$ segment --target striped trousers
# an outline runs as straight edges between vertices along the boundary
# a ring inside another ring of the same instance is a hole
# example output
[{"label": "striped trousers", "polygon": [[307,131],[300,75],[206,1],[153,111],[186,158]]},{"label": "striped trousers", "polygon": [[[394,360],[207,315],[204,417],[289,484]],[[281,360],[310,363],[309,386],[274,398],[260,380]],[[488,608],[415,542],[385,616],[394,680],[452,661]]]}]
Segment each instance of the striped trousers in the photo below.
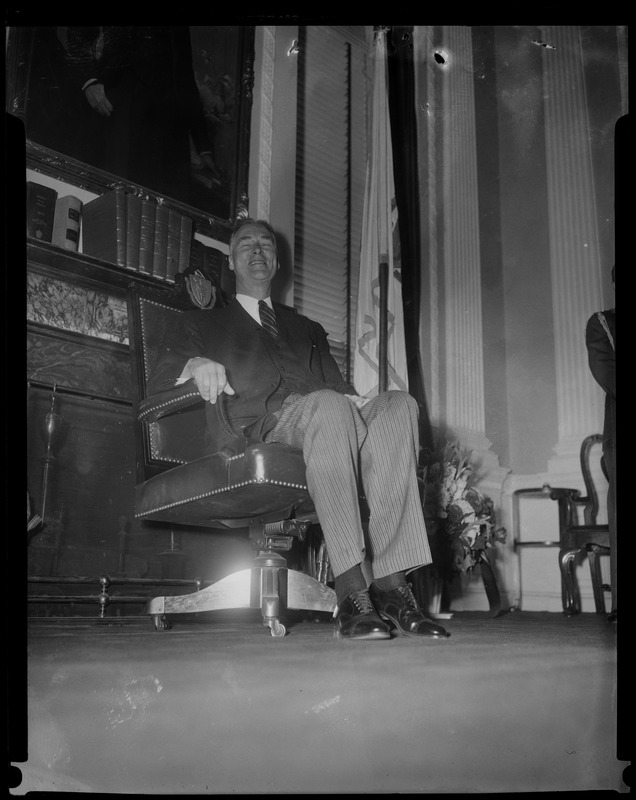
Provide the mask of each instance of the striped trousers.
[{"label": "striped trousers", "polygon": [[[302,450],[306,467],[306,481],[323,533],[334,575],[338,575],[366,559],[371,565],[373,577],[378,578],[400,571],[407,571],[432,562],[421,504],[416,472],[419,441],[417,403],[407,392],[388,391],[372,399],[359,410],[345,395],[327,389],[288,398],[276,415],[280,421],[266,437],[266,441],[284,443]],[[361,493],[365,498],[369,513],[368,525],[363,529],[360,501]]]}]

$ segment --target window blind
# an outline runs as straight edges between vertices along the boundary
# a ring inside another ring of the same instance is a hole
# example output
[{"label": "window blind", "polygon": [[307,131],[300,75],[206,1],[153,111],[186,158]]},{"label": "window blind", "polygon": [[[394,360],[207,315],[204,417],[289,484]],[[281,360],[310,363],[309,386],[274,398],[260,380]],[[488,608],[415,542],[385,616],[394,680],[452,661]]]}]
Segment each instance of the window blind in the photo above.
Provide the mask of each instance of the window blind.
[{"label": "window blind", "polygon": [[319,322],[327,331],[331,349],[344,375],[350,379],[352,319],[354,322],[364,181],[365,125],[364,50],[359,40],[327,26],[303,26],[300,31],[298,90],[298,138],[297,142],[294,303],[299,312]]}]

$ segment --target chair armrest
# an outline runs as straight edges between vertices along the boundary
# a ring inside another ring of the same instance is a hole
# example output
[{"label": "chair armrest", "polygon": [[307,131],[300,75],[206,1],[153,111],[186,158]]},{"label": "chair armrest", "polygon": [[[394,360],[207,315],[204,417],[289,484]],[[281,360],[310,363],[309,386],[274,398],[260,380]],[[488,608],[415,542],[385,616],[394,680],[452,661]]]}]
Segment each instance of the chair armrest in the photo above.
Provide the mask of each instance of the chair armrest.
[{"label": "chair armrest", "polygon": [[193,405],[199,402],[204,402],[192,378],[181,385],[173,387],[144,399],[139,403],[138,414],[138,420],[145,422],[154,422],[162,417]]},{"label": "chair armrest", "polygon": [[548,496],[551,490],[548,484],[545,484],[541,487],[532,487],[519,489],[515,490],[512,494],[517,497],[522,495],[531,496]]},{"label": "chair armrest", "polygon": [[[524,495],[538,497],[544,496],[558,503],[559,528],[561,533],[567,528],[576,523],[576,506],[586,506],[588,497],[582,497],[581,492],[577,489],[561,487],[553,487],[546,482],[542,487],[519,489],[512,493],[517,498]],[[553,546],[558,543],[552,541],[538,542],[526,542],[526,546]],[[524,545],[524,543],[515,543],[515,547]],[[515,513],[518,514],[518,506],[517,504]]]},{"label": "chair armrest", "polygon": [[584,507],[590,499],[586,496],[582,496],[580,491],[572,488],[552,487],[548,486],[550,499],[557,501],[559,510],[559,526],[562,537],[565,529],[577,524],[577,515],[576,508],[580,506]]},{"label": "chair armrest", "polygon": [[587,502],[587,497],[582,497],[580,490],[570,488],[552,487],[548,485],[550,499],[558,501],[563,498],[569,502],[579,503],[582,502]]},{"label": "chair armrest", "polygon": [[558,487],[553,487],[547,483],[540,487],[524,488],[513,491],[513,496],[545,496],[557,501],[562,498],[575,502],[587,502],[587,497],[582,497],[581,493],[578,489]]}]

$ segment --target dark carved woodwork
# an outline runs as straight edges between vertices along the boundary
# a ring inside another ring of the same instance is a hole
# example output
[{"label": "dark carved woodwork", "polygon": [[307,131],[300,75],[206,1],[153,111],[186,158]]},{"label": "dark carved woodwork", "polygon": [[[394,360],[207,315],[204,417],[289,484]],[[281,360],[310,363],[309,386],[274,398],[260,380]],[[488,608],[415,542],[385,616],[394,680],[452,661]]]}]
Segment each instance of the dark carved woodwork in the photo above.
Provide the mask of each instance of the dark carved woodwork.
[{"label": "dark carved woodwork", "polygon": [[[127,404],[66,393],[58,387],[56,409],[64,419],[67,429],[65,440],[57,455],[56,466],[50,477],[46,524],[33,537],[28,547],[28,574],[34,577],[119,575],[123,571],[126,577],[160,578],[213,579],[224,575],[227,559],[251,558],[252,552],[246,537],[206,537],[196,529],[180,528],[181,544],[185,556],[176,576],[167,569],[161,554],[169,548],[172,540],[170,526],[133,520],[135,456],[131,407]],[[34,512],[40,508],[41,460],[45,447],[37,429],[37,421],[48,412],[50,404],[50,389],[31,385],[28,394],[27,466],[27,484]],[[122,561],[120,530],[122,516],[127,518],[125,556]],[[55,551],[57,542],[61,545],[59,553]]]},{"label": "dark carved woodwork", "polygon": [[[147,580],[176,579],[214,581],[224,576],[232,564],[250,561],[253,554],[247,536],[202,536],[200,530],[180,527],[181,556],[175,560],[162,555],[170,551],[175,537],[167,524],[134,521],[135,458],[131,398],[131,370],[129,345],[30,321],[27,325],[27,486],[34,515],[41,507],[41,479],[44,445],[38,427],[50,407],[51,393],[55,385],[57,410],[68,428],[49,478],[46,522],[27,541],[27,572],[31,577],[59,578],[113,576]],[[48,244],[29,241],[26,250],[28,271],[45,277],[123,298],[130,283],[166,285],[161,282],[79,254],[62,251]],[[66,605],[52,601],[29,603],[30,615],[95,614],[94,604]],[[46,594],[60,597],[69,593],[62,585],[48,584]],[[139,608],[133,603],[120,605],[121,614],[133,613]],[[125,544],[122,540],[122,519],[125,518]]]},{"label": "dark carved woodwork", "polygon": [[[198,528],[180,527],[180,555],[175,559],[174,534],[167,523],[134,521],[135,456],[132,415],[130,350],[126,341],[125,310],[117,331],[105,330],[92,319],[82,325],[82,309],[72,307],[75,297],[94,301],[90,311],[97,309],[96,296],[107,311],[124,298],[130,284],[168,288],[169,283],[83,254],[64,250],[45,242],[27,238],[25,250],[15,250],[17,263],[11,266],[11,274],[21,273],[26,260],[29,306],[27,328],[27,484],[32,514],[37,515],[42,503],[42,462],[45,447],[38,428],[50,407],[51,391],[56,390],[56,408],[68,429],[48,477],[46,523],[29,532],[26,543],[27,573],[30,577],[62,578],[112,576],[149,580],[174,579],[175,570],[187,580],[218,581],[233,565],[251,561],[253,553],[246,535],[204,537]],[[106,174],[26,140],[27,160],[14,172],[11,196],[24,197],[24,166],[100,194],[112,187]],[[246,215],[247,157],[253,71],[248,57],[242,77],[242,90],[247,101],[239,122],[241,140],[233,202],[237,216]],[[227,220],[218,220],[173,200],[167,204],[194,218],[197,231],[227,242],[230,226]],[[9,58],[10,86],[24,85],[26,58]],[[42,602],[29,609],[30,613],[63,613],[61,605]],[[9,111],[19,116],[24,100],[14,92]],[[46,593],[61,596],[69,592],[51,583]],[[19,145],[25,133],[10,126]],[[71,607],[70,614],[80,613],[78,607]],[[252,33],[245,39],[249,51]],[[16,229],[22,217],[15,215]]]},{"label": "dark carved woodwork", "polygon": [[27,379],[33,383],[54,384],[62,388],[75,389],[85,394],[129,401],[130,393],[130,363],[128,346],[54,328],[29,321],[27,325]]},{"label": "dark carved woodwork", "polygon": [[94,257],[61,249],[49,243],[28,239],[26,252],[28,269],[46,276],[70,280],[74,283],[90,288],[108,289],[123,297],[129,284],[133,282],[149,285],[165,285],[165,282],[144,274],[132,271]]}]

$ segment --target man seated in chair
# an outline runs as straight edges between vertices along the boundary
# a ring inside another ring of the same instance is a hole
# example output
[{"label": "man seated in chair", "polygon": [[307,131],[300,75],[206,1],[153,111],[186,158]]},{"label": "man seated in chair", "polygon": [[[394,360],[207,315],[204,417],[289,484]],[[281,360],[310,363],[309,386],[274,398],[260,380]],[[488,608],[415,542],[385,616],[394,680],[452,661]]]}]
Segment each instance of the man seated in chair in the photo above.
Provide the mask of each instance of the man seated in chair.
[{"label": "man seated in chair", "polygon": [[[419,446],[418,409],[415,400],[405,391],[387,391],[369,400],[357,396],[354,386],[345,382],[330,351],[325,330],[317,323],[270,299],[270,287],[279,267],[275,231],[263,220],[243,219],[236,224],[229,245],[229,266],[236,276],[236,297],[226,307],[183,314],[183,332],[167,348],[149,384],[149,394],[191,379],[207,404],[208,450],[242,449],[250,442],[280,442],[302,450],[306,467],[306,481],[324,536],[335,581],[337,630],[343,639],[389,639],[393,628],[396,634],[423,637],[448,637],[446,629],[423,614],[405,577],[409,571],[432,562],[415,470]],[[359,492],[363,491],[369,513],[367,536],[363,532]],[[369,588],[361,565],[365,559],[371,563],[373,579]]]}]

